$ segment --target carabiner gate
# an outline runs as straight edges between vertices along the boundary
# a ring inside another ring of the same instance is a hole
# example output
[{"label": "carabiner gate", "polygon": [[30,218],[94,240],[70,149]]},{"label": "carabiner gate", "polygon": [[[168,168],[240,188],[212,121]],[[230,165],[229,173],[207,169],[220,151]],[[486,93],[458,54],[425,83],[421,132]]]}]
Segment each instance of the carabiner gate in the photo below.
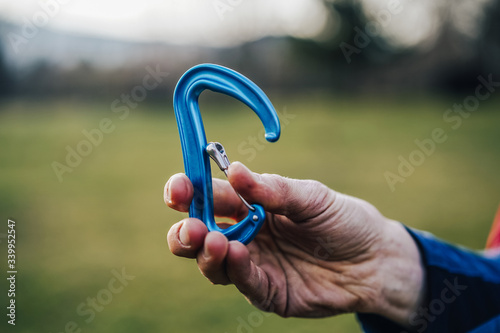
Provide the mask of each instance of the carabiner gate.
[{"label": "carabiner gate", "polygon": [[[229,167],[230,163],[224,148],[220,143],[216,142],[210,142],[207,146],[206,150],[209,155],[215,162],[219,167],[221,171],[223,171],[227,178],[227,170]],[[235,192],[245,206],[252,211],[256,211],[238,192]],[[254,216],[254,220],[257,218]]]},{"label": "carabiner gate", "polygon": [[198,98],[202,91],[207,89],[234,97],[249,106],[260,118],[265,128],[267,141],[273,142],[278,140],[280,135],[280,123],[276,112],[270,101],[261,89],[243,75],[222,66],[210,64],[202,64],[189,69],[180,79],[174,91],[174,107],[181,143],[186,174],[193,184],[194,194],[190,207],[189,216],[200,219],[206,224],[209,231],[218,231],[222,233],[230,240],[237,240],[245,244],[249,243],[259,231],[265,219],[265,212],[262,206],[257,204],[250,205],[240,196],[244,203],[249,209],[247,217],[226,229],[218,228],[214,218],[212,180],[209,156],[212,156],[216,163],[226,175],[230,163],[223,147],[218,143],[207,144],[206,138],[198,102]]}]

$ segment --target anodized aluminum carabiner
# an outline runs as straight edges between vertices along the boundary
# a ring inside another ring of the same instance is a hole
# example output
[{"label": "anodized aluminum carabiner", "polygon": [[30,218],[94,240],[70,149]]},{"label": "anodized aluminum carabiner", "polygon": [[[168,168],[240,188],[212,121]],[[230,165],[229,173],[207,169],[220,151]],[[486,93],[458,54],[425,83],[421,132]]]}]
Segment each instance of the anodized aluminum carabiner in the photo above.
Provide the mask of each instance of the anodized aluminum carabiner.
[{"label": "anodized aluminum carabiner", "polygon": [[174,92],[174,109],[178,127],[184,160],[185,173],[192,183],[194,188],[194,196],[190,206],[189,216],[200,219],[206,224],[209,231],[218,231],[222,233],[230,240],[237,240],[244,244],[248,244],[258,233],[265,219],[265,212],[262,206],[257,204],[252,204],[253,210],[249,210],[247,217],[226,229],[219,228],[215,222],[213,202],[212,180],[209,155],[206,150],[208,145],[198,103],[198,99],[203,90],[207,89],[234,97],[250,107],[259,117],[265,128],[265,138],[271,142],[278,141],[280,134],[280,123],[276,112],[270,101],[261,89],[246,77],[232,70],[222,66],[211,64],[202,64],[189,69],[179,80]]}]

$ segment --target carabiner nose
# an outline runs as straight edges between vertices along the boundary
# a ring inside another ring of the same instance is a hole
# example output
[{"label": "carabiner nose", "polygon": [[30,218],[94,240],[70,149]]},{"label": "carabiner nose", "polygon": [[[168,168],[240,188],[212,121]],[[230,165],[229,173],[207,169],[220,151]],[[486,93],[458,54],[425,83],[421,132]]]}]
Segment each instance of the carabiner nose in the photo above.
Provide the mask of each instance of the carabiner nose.
[{"label": "carabiner nose", "polygon": [[215,64],[202,64],[189,69],[179,80],[174,92],[174,107],[181,143],[186,174],[192,182],[194,189],[194,195],[190,208],[189,215],[202,220],[207,226],[209,231],[218,231],[224,234],[230,240],[237,240],[245,244],[249,243],[259,231],[265,219],[265,211],[260,205],[254,204],[247,217],[236,224],[226,229],[220,229],[216,224],[214,216],[212,182],[209,156],[206,151],[207,143],[205,132],[198,103],[198,98],[202,91],[207,89],[234,97],[250,107],[259,117],[264,126],[266,139],[271,142],[278,141],[280,134],[280,123],[276,112],[270,101],[261,89],[251,81],[242,75],[230,69]]}]

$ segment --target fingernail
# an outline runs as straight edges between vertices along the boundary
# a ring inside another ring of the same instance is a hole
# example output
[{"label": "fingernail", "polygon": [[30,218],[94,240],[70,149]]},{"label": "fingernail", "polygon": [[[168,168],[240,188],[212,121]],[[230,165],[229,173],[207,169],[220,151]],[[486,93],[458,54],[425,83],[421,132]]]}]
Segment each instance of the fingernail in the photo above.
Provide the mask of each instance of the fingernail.
[{"label": "fingernail", "polygon": [[170,178],[167,183],[166,187],[165,200],[167,203],[171,203],[171,179],[173,178]]},{"label": "fingernail", "polygon": [[180,229],[179,234],[179,238],[182,244],[188,246],[190,241],[188,232],[187,227],[183,224]]},{"label": "fingernail", "polygon": [[210,252],[208,247],[206,243],[205,243],[203,251],[203,257],[208,260],[211,258],[212,254]]}]

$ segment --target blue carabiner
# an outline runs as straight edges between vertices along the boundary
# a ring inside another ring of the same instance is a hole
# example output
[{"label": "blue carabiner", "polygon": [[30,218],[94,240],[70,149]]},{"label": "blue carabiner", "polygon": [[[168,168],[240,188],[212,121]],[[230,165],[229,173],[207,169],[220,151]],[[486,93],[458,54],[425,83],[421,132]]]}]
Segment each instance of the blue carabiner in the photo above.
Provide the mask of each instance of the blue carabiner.
[{"label": "blue carabiner", "polygon": [[250,210],[246,218],[226,229],[222,229],[217,226],[214,217],[212,180],[209,156],[206,151],[207,143],[205,132],[198,103],[199,96],[203,90],[207,89],[234,97],[249,106],[259,117],[265,128],[265,136],[268,141],[273,142],[278,140],[280,135],[280,123],[276,112],[269,99],[260,88],[247,78],[232,70],[222,66],[211,64],[202,64],[191,68],[181,77],[174,91],[174,107],[181,143],[186,174],[193,184],[194,190],[194,196],[190,206],[189,216],[202,220],[207,226],[209,231],[218,231],[222,233],[230,240],[237,240],[247,245],[256,235],[260,229],[265,219],[265,212],[262,206],[257,204],[250,205],[256,210]]}]

